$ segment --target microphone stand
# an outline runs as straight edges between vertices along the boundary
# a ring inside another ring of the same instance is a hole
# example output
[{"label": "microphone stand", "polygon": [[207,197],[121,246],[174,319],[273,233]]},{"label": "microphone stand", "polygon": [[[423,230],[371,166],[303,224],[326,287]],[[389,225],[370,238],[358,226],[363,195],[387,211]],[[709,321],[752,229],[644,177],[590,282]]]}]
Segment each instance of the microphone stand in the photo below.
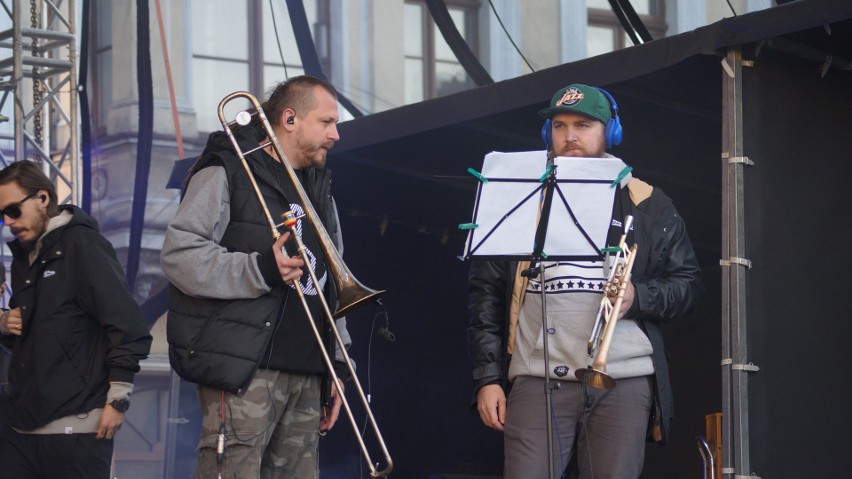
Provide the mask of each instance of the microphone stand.
[{"label": "microphone stand", "polygon": [[559,388],[558,382],[551,385],[548,342],[549,331],[547,317],[545,275],[545,267],[543,261],[547,255],[543,252],[552,204],[554,190],[556,186],[556,167],[553,154],[549,150],[547,163],[548,167],[547,177],[544,181],[544,197],[542,201],[540,219],[536,230],[534,248],[531,258],[531,263],[529,268],[522,271],[521,275],[528,278],[539,276],[542,287],[542,298],[541,302],[542,318],[542,330],[544,365],[545,372],[544,377],[544,391],[545,395],[547,444],[548,456],[548,479],[554,479],[554,458],[552,396],[552,391]]}]

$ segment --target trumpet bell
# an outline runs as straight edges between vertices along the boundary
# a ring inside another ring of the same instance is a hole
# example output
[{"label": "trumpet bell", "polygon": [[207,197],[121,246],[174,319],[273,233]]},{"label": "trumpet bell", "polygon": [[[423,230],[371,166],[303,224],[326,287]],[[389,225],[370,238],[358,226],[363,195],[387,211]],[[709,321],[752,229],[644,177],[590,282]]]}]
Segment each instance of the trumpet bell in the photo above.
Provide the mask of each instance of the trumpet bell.
[{"label": "trumpet bell", "polygon": [[602,389],[609,390],[614,388],[616,384],[615,380],[605,372],[594,368],[590,366],[591,367],[579,369],[575,371],[575,377],[581,382],[597,389]]}]

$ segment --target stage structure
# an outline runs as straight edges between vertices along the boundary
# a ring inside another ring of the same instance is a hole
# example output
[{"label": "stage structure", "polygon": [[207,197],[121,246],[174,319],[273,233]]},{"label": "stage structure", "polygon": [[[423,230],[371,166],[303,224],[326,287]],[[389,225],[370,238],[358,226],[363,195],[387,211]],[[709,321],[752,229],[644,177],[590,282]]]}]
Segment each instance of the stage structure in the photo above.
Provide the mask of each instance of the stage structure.
[{"label": "stage structure", "polygon": [[59,1],[37,0],[2,0],[2,16],[6,16],[0,24],[12,26],[0,32],[0,77],[0,111],[9,103],[14,110],[13,117],[8,120],[13,122],[13,134],[0,134],[0,140],[6,145],[12,140],[14,155],[7,158],[0,149],[0,160],[2,168],[14,161],[31,160],[43,166],[45,171],[57,186],[60,203],[80,204],[80,171],[79,166],[77,81],[76,0]]},{"label": "stage structure", "polygon": [[[701,456],[694,439],[708,431],[705,416],[721,413],[721,433],[713,439],[718,478],[845,477],[852,466],[852,457],[843,453],[852,419],[844,402],[852,390],[852,360],[841,354],[852,331],[842,300],[848,288],[835,278],[852,267],[852,259],[837,248],[852,232],[845,206],[852,166],[849,161],[852,95],[852,4],[845,0],[802,0],[725,20],[685,33],[444,97],[375,114],[340,125],[341,140],[330,155],[336,175],[358,177],[358,184],[339,182],[336,196],[340,204],[359,212],[378,210],[389,249],[400,246],[406,221],[417,217],[419,235],[405,251],[424,252],[431,233],[434,250],[462,244],[467,231],[441,233],[454,213],[458,223],[469,221],[469,205],[478,181],[465,175],[466,168],[480,169],[482,157],[490,151],[516,152],[541,148],[539,115],[553,91],[575,82],[603,86],[617,98],[626,138],[612,153],[634,167],[634,175],[667,192],[685,219],[705,276],[706,296],[694,313],[664,326],[676,405],[668,447],[648,446],[643,477],[701,477]],[[431,318],[456,318],[438,326],[432,320],[397,324],[398,337],[424,338],[423,344],[446,342],[452,327],[463,338],[465,267],[441,263],[441,302],[418,305],[420,316],[432,308]],[[454,424],[472,423],[461,443],[478,445],[469,455],[484,464],[500,464],[501,441],[459,411]],[[423,286],[415,284],[405,291],[404,276],[411,271],[428,272],[437,261],[436,254],[412,255],[402,272],[386,266],[395,287],[389,296],[416,297]],[[449,447],[398,451],[399,469],[433,462],[456,453]],[[434,354],[423,365],[410,358],[420,383],[436,383],[457,370],[446,367],[428,377]],[[390,442],[402,442],[412,420],[385,419]],[[437,408],[434,394],[421,404],[406,404],[417,411]],[[421,441],[441,445],[449,441],[439,430]],[[355,229],[366,222],[360,216],[358,224],[347,229],[351,238],[371,233]],[[356,244],[349,248],[379,255],[380,249]],[[456,386],[470,377],[464,369]],[[429,431],[427,418],[418,430]]]}]

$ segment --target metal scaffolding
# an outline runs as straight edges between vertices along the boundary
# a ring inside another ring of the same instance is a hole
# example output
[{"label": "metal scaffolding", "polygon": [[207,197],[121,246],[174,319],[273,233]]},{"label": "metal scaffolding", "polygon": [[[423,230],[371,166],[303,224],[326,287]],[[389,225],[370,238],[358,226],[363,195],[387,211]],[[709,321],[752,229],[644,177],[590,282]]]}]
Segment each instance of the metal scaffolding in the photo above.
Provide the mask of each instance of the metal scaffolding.
[{"label": "metal scaffolding", "polygon": [[[14,161],[30,160],[42,165],[57,187],[60,203],[79,203],[79,165],[77,83],[76,0],[0,0],[0,6],[7,17],[0,13],[0,29],[12,25],[0,33],[0,112],[11,96],[14,110],[12,134],[0,131],[0,141],[7,143],[12,139],[14,147]],[[5,167],[10,161],[0,148],[0,166]]]}]

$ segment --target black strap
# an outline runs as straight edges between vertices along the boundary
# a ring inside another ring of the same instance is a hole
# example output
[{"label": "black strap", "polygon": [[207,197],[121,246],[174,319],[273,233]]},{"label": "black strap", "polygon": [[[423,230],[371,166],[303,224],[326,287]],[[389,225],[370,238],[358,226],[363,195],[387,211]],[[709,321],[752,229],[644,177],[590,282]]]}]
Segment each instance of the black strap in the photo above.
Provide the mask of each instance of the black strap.
[{"label": "black strap", "polygon": [[[623,232],[623,224],[626,216],[632,214],[632,202],[629,196],[629,192],[626,187],[616,186],[619,190],[614,196],[612,215],[612,220],[607,235],[606,245],[611,247],[618,246],[619,241]],[[627,244],[633,244],[633,232],[629,231],[627,238]]]},{"label": "black strap", "polygon": [[82,0],[82,15],[81,38],[79,71],[78,80],[78,92],[80,111],[82,168],[82,191],[81,208],[87,212],[91,212],[91,134],[90,113],[88,101],[87,86],[88,62],[89,58],[90,14],[90,4],[89,0]]},{"label": "black strap", "polygon": [[644,41],[642,42],[648,42],[653,40],[652,36],[645,26],[629,0],[617,0],[621,6],[621,7],[634,29]]},{"label": "black strap", "polygon": [[126,276],[129,288],[132,291],[139,268],[141,244],[147,198],[148,182],[150,169],[153,128],[153,92],[150,49],[149,14],[148,0],[137,0],[137,82],[139,93],[139,121],[136,168],[130,228]]},{"label": "black strap", "polygon": [[651,41],[653,40],[649,32],[639,17],[629,0],[608,0],[613,11],[623,28],[630,38],[634,45]]}]

